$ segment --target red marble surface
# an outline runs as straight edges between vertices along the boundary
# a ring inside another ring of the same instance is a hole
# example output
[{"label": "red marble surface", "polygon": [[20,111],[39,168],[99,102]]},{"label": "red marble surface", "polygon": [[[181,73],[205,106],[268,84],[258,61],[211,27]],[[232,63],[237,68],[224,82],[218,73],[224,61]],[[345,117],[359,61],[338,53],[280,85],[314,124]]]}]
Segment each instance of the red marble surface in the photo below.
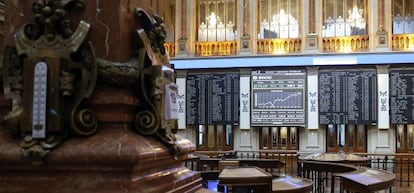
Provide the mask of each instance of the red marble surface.
[{"label": "red marble surface", "polygon": [[[89,37],[92,42],[97,57],[119,62],[127,62],[131,58],[132,44],[136,43],[132,38],[132,34],[134,34],[137,28],[137,24],[133,16],[133,12],[136,7],[140,7],[151,12],[162,11],[153,9],[152,1],[130,0],[84,0],[87,9],[82,13],[73,12],[72,17],[75,24],[80,20],[83,20],[91,24],[91,27]],[[4,45],[14,45],[14,33],[26,23],[32,23],[33,21],[32,5],[35,0],[11,0],[5,2],[5,20],[4,24],[5,34],[5,38]],[[158,5],[161,2],[155,1]]]},{"label": "red marble surface", "polygon": [[[87,104],[96,112],[99,130],[95,135],[88,137],[80,137],[72,136],[47,154],[42,166],[33,166],[30,160],[21,154],[21,145],[22,138],[13,138],[6,127],[0,128],[0,193],[48,193],[97,192],[101,193],[106,192],[116,193],[121,192],[153,193],[170,192],[195,192],[201,188],[201,178],[199,174],[192,171],[183,166],[183,161],[187,156],[189,152],[195,151],[195,145],[190,141],[178,136],[177,144],[180,150],[178,160],[174,160],[168,148],[156,139],[152,137],[139,135],[132,127],[132,120],[136,113],[140,110],[139,106],[140,102],[131,89],[123,89],[102,85],[98,85]],[[2,103],[7,104],[3,99]]]},{"label": "red marble surface", "polygon": [[[156,139],[152,137],[140,135],[132,129],[132,122],[137,112],[141,110],[139,106],[140,102],[135,95],[134,90],[111,87],[98,83],[94,93],[86,103],[92,109],[96,112],[99,130],[95,135],[87,137],[71,136],[65,141],[47,154],[42,165],[34,166],[28,158],[23,157],[21,150],[22,138],[13,138],[4,124],[0,126],[0,193],[73,193],[77,192],[88,193],[100,192],[125,193],[195,192],[201,188],[201,179],[200,175],[184,167],[182,162],[188,153],[195,150],[195,146],[189,140],[179,137],[177,142],[180,152],[177,160],[173,159],[169,149]],[[120,0],[85,0],[86,10],[82,13],[75,13],[72,19],[76,25],[80,19],[92,24],[88,35],[95,50],[96,57],[117,62],[128,62],[132,56],[133,47],[136,42],[133,37],[138,25],[133,16],[134,8],[140,7],[151,12],[159,10],[160,1]],[[36,0],[7,0],[5,4],[4,45],[14,45],[14,34],[26,23],[33,22],[32,3]],[[0,97],[0,107],[10,107],[10,103]],[[6,113],[0,113],[1,118]]]},{"label": "red marble surface", "polygon": [[[20,146],[21,139],[13,139],[5,129],[0,129],[0,192],[4,193],[25,192],[60,192],[135,192],[164,192],[176,189],[198,189],[201,185],[201,178],[198,174],[184,167],[181,160],[174,160],[165,146],[151,137],[144,137],[124,128],[106,128],[99,131],[96,135],[85,138],[71,138],[52,151],[48,154],[43,165],[34,167],[29,160],[21,155]],[[186,139],[179,138],[179,142],[182,153],[180,158],[184,158],[187,152],[194,150],[194,145]]]},{"label": "red marble surface", "polygon": [[136,114],[140,111],[140,102],[138,98],[134,92],[129,88],[118,88],[102,84],[97,85],[91,97],[88,99],[87,104],[96,112],[97,120],[101,123],[111,123],[109,122],[117,123],[123,123],[132,124]]}]

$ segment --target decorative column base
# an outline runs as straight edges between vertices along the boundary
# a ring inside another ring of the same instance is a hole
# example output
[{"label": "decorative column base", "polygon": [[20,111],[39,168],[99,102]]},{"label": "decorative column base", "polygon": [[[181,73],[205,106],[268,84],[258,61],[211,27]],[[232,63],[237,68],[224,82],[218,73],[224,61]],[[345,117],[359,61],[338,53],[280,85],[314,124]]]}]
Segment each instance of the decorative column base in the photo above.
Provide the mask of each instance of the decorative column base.
[{"label": "decorative column base", "polygon": [[183,38],[178,40],[178,49],[176,57],[178,58],[182,57],[186,57],[188,56],[187,43],[187,39],[185,38]]},{"label": "decorative column base", "polygon": [[389,50],[388,39],[388,33],[386,31],[380,30],[381,31],[377,31],[377,37],[376,41],[377,47],[377,51],[389,51],[390,49]]},{"label": "decorative column base", "polygon": [[[139,135],[132,127],[132,121],[139,108],[140,101],[135,97],[135,93],[127,89],[119,89],[112,87],[102,87],[98,86],[88,104],[96,111],[99,129],[95,135],[88,137],[72,137],[47,154],[41,166],[33,166],[31,160],[23,156],[21,150],[21,139],[12,137],[7,128],[0,128],[0,193],[68,193],[77,192],[92,193],[99,192],[122,193],[126,192],[141,193],[150,193],[169,192],[173,193],[194,192],[202,188],[202,180],[200,174],[190,170],[183,165],[183,161],[187,158],[189,152],[195,151],[195,147],[192,142],[177,135],[177,145],[180,152],[175,160],[171,154],[170,149],[154,137]],[[5,105],[1,97],[0,104]]]},{"label": "decorative column base", "polygon": [[314,53],[318,52],[318,35],[316,34],[308,34],[306,38],[306,47],[305,52],[308,53]]},{"label": "decorative column base", "polygon": [[252,53],[251,41],[251,37],[249,36],[243,36],[241,37],[240,50],[240,55],[251,55]]}]

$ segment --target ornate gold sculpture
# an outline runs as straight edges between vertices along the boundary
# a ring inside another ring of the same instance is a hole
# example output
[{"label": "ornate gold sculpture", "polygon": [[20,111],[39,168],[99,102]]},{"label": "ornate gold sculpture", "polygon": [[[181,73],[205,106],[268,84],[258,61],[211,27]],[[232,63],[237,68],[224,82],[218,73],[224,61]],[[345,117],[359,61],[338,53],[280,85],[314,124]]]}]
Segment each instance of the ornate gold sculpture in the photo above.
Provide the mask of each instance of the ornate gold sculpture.
[{"label": "ornate gold sculpture", "polygon": [[31,158],[34,164],[40,164],[45,155],[53,148],[60,144],[70,130],[74,133],[80,135],[91,135],[97,131],[97,122],[93,110],[83,108],[83,101],[91,95],[94,89],[97,76],[97,69],[94,52],[91,44],[86,41],[86,36],[89,30],[90,25],[82,20],[73,32],[68,16],[68,11],[76,8],[84,11],[84,2],[80,0],[50,1],[37,0],[33,5],[35,23],[25,25],[23,29],[17,32],[15,37],[16,47],[8,47],[5,52],[3,74],[3,80],[5,96],[12,99],[13,103],[12,111],[7,115],[6,119],[13,134],[23,136],[22,149],[23,155]]}]

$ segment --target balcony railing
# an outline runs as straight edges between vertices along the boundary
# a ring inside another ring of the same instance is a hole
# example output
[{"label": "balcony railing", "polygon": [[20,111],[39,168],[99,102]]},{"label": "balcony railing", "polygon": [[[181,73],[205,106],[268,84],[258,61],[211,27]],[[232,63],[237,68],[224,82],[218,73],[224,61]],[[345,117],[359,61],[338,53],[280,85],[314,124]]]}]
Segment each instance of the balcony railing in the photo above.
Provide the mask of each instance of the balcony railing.
[{"label": "balcony railing", "polygon": [[164,45],[165,49],[169,56],[171,58],[175,57],[175,43],[171,43],[167,42],[169,43],[164,43]]},{"label": "balcony railing", "polygon": [[326,52],[359,52],[368,51],[369,49],[369,37],[370,36],[367,35],[363,36],[355,36],[335,37],[330,37],[328,38],[326,37],[322,39],[323,43],[323,51]]},{"label": "balcony railing", "polygon": [[397,51],[403,51],[407,50],[412,49],[414,48],[414,34],[399,34],[397,35],[392,35],[392,50]]},{"label": "balcony railing", "polygon": [[257,53],[260,54],[281,54],[296,53],[301,52],[302,45],[301,44],[301,39],[297,38],[298,39],[261,39],[257,41]]},{"label": "balcony railing", "polygon": [[220,42],[196,42],[195,45],[195,55],[198,56],[225,56],[236,55],[237,42],[233,41],[222,41]]}]

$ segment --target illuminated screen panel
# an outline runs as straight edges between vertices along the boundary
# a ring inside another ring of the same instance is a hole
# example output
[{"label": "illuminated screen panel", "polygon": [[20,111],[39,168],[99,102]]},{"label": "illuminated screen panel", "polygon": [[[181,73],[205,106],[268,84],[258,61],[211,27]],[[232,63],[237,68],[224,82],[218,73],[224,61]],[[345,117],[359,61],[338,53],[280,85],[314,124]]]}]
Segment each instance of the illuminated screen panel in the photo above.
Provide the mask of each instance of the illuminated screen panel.
[{"label": "illuminated screen panel", "polygon": [[414,123],[414,88],[413,90],[414,84],[414,69],[391,69],[389,74],[390,78],[390,99],[391,115],[390,113],[391,120],[391,124],[410,124]]},{"label": "illuminated screen panel", "polygon": [[252,90],[251,94],[252,98],[251,122],[251,126],[281,126],[285,125],[296,126],[305,126],[305,100],[306,70],[258,70],[256,71],[252,71],[251,78]]},{"label": "illuminated screen panel", "polygon": [[370,124],[376,122],[377,118],[377,80],[376,69],[325,69],[319,71],[319,112],[320,124]]},{"label": "illuminated screen panel", "polygon": [[239,122],[239,96],[240,76],[238,72],[192,72],[187,74],[186,87],[186,91],[187,95],[186,100],[187,111],[186,118],[187,124],[195,125],[200,124],[200,125],[207,124],[233,124]]}]

